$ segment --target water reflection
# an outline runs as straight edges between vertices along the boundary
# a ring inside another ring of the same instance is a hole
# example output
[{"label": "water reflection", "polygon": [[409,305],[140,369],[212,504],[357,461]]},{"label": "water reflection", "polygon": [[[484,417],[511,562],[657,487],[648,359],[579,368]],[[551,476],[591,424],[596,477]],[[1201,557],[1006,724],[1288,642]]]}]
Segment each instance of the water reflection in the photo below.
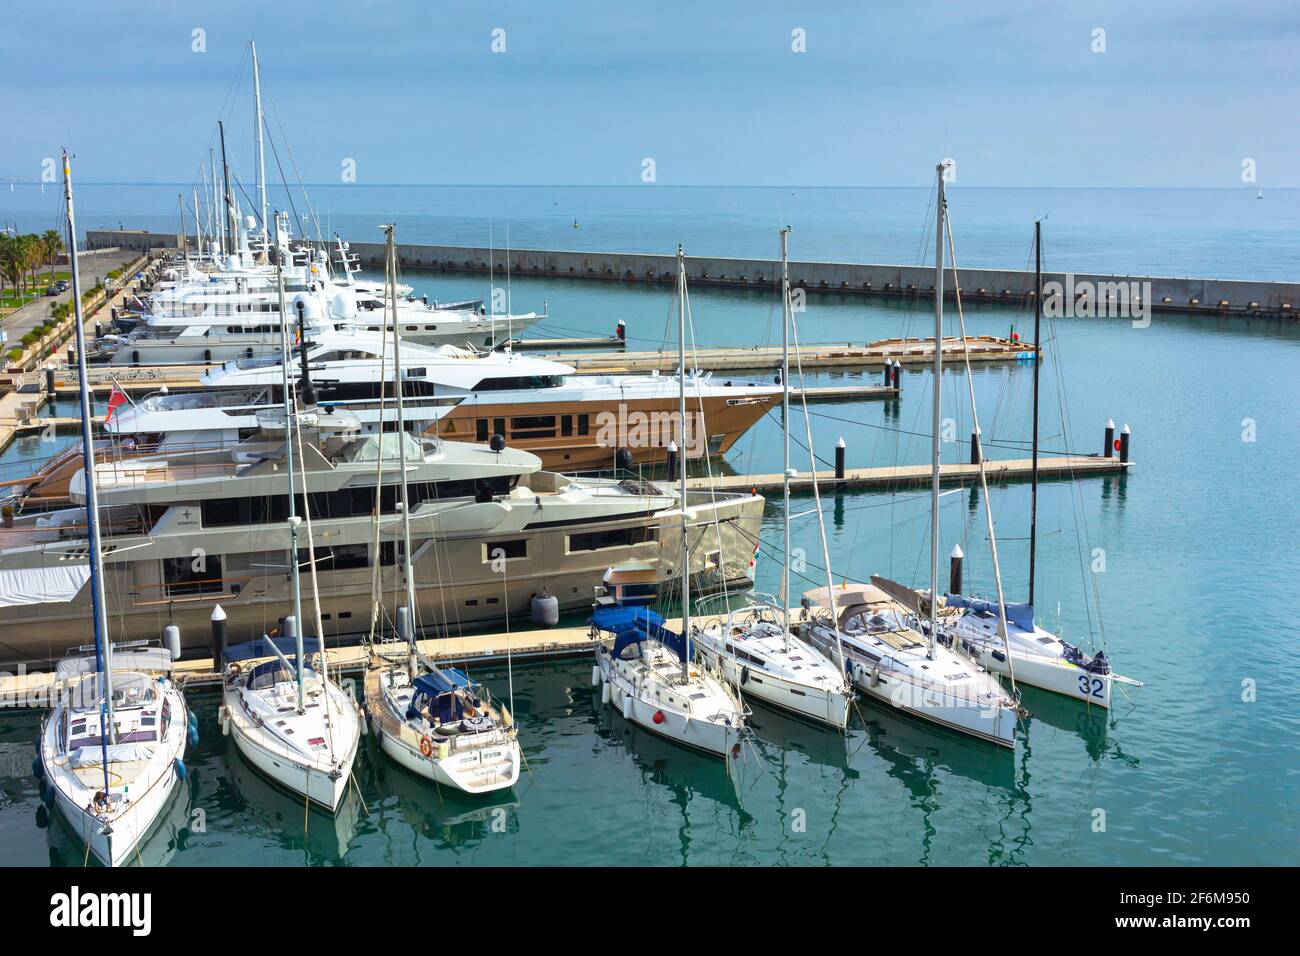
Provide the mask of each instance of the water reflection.
[{"label": "water reflection", "polygon": [[447,850],[457,853],[474,850],[490,837],[519,832],[518,810],[521,804],[518,787],[472,797],[408,772],[383,755],[371,736],[367,736],[355,773],[372,811],[371,824],[393,849],[409,853],[411,858],[403,861],[416,865],[435,862],[438,851]]},{"label": "water reflection", "polygon": [[348,790],[334,815],[308,804],[305,798],[291,794],[270,781],[245,760],[234,745],[225,748],[225,773],[219,784],[218,803],[222,810],[223,822],[228,822],[233,833],[243,837],[252,837],[262,844],[301,854],[302,862],[309,866],[341,862],[358,831],[358,824],[363,812],[362,802],[354,790]]},{"label": "water reflection", "polygon": [[[193,804],[193,789],[188,782],[180,782],[165,807],[154,829],[137,848],[136,854],[121,865],[127,866],[152,867],[165,866],[172,862],[176,855],[186,849],[191,835],[190,827]],[[37,826],[46,829],[50,867],[70,867],[101,866],[101,862],[89,854],[88,846],[72,830],[62,813],[49,810],[42,805],[37,808]]]}]

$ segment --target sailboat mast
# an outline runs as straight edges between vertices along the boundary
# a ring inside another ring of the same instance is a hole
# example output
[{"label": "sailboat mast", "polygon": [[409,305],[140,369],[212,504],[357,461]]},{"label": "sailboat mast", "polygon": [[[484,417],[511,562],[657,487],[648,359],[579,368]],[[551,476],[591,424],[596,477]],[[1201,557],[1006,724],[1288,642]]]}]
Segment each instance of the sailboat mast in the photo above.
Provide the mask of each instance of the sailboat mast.
[{"label": "sailboat mast", "polygon": [[295,626],[294,630],[297,678],[297,710],[301,715],[305,710],[304,655],[303,627],[298,550],[298,523],[295,499],[295,469],[293,431],[294,401],[291,389],[289,368],[291,363],[288,330],[288,317],[282,264],[277,256],[276,274],[280,319],[282,385],[286,441],[285,446],[288,483],[288,524],[290,532],[290,546],[289,561]]},{"label": "sailboat mast", "polygon": [[940,452],[943,309],[944,223],[946,208],[944,177],[945,166],[941,163],[937,167],[937,190],[935,282],[935,312],[933,384],[931,497],[931,568],[929,606],[930,625],[927,657],[933,660],[937,629],[937,601],[939,574],[939,560]]},{"label": "sailboat mast", "polygon": [[238,240],[239,231],[235,213],[234,198],[231,191],[229,168],[227,162],[224,135],[224,128],[223,121],[218,121],[222,159],[223,179],[223,196],[226,209],[226,227],[229,231],[229,252],[234,254]]},{"label": "sailboat mast", "polygon": [[220,252],[225,252],[221,240],[221,233],[218,208],[219,202],[218,176],[215,161],[215,151],[210,147],[209,152],[209,164],[211,175],[211,202],[209,206],[209,230],[212,237],[217,244]]},{"label": "sailboat mast", "polygon": [[1039,464],[1039,409],[1041,350],[1040,327],[1042,311],[1041,219],[1035,222],[1035,297],[1033,373],[1031,498],[1029,558],[1028,603],[1032,608],[1035,600],[1036,530]]},{"label": "sailboat mast", "polygon": [[680,486],[679,506],[681,513],[681,585],[683,650],[682,681],[689,681],[690,637],[690,592],[689,569],[690,563],[687,516],[687,471],[688,445],[686,431],[687,425],[686,378],[686,308],[685,304],[686,286],[683,248],[679,245],[677,253],[679,286],[679,401],[680,443],[681,452],[679,456]]},{"label": "sailboat mast", "polygon": [[194,217],[196,253],[196,261],[201,260],[202,256],[202,245],[200,215],[200,209],[197,188],[193,189],[193,211]]},{"label": "sailboat mast", "polygon": [[780,243],[782,274],[782,312],[783,320],[782,339],[783,347],[781,373],[782,377],[783,457],[782,491],[783,495],[783,573],[781,593],[782,615],[785,646],[789,651],[790,622],[789,618],[790,590],[790,491],[789,486],[790,458],[789,435],[790,398],[789,379],[790,371],[789,350],[790,309],[787,242],[790,230],[788,226],[780,230]]},{"label": "sailboat mast", "polygon": [[263,120],[260,85],[260,68],[254,41],[250,41],[254,85],[256,158],[257,164],[257,183],[260,208],[260,221],[265,242],[263,255],[267,254],[270,238],[267,216],[267,201],[263,133]]},{"label": "sailboat mast", "polygon": [[107,746],[113,743],[111,649],[109,640],[103,562],[99,529],[91,403],[86,360],[86,348],[77,252],[77,238],[69,157],[65,149],[62,153],[69,253],[77,360],[86,500],[88,557],[90,574],[93,627],[97,669],[100,676],[102,733],[101,738],[102,761],[105,775],[104,790],[108,794],[110,785]]},{"label": "sailboat mast", "polygon": [[[397,259],[395,247],[395,227],[390,224],[384,227],[387,237],[387,263],[389,304],[392,310],[392,325],[397,426],[404,557],[403,562],[406,590],[408,632],[405,636],[414,652],[415,646],[415,623],[414,616],[416,612],[414,574],[411,547],[406,449],[406,428],[405,424],[399,324],[397,312]],[[380,453],[382,457],[382,428]]]},{"label": "sailboat mast", "polygon": [[178,194],[178,207],[180,223],[180,230],[181,250],[183,259],[188,255],[188,233],[185,218],[185,207],[183,194]]}]

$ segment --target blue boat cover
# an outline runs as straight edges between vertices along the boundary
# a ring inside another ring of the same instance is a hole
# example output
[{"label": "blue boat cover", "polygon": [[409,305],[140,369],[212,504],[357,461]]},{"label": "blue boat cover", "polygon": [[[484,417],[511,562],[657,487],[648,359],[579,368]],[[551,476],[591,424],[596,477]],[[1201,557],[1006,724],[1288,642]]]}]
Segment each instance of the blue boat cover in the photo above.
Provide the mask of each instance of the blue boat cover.
[{"label": "blue boat cover", "polygon": [[642,606],[606,606],[597,608],[593,614],[593,623],[597,629],[615,634],[613,655],[619,658],[624,648],[648,639],[655,641],[674,652],[683,663],[688,661],[692,650],[687,640],[681,635],[666,628],[664,618],[653,610]]},{"label": "blue boat cover", "polygon": [[446,669],[439,672],[429,672],[416,677],[413,684],[417,691],[435,697],[453,690],[457,687],[471,687],[471,682],[467,675],[457,669]]},{"label": "blue boat cover", "polygon": [[[296,653],[295,641],[293,637],[280,636],[273,638],[264,636],[255,640],[228,646],[223,651],[223,659],[232,662],[275,656],[275,652],[270,645],[273,641],[275,646],[286,657],[292,660]],[[321,650],[318,638],[303,637],[304,655],[316,653]]]},{"label": "blue boat cover", "polygon": [[[1032,606],[1026,603],[1009,603],[1005,604],[1008,621],[1026,632],[1034,631],[1034,611]],[[949,607],[967,608],[976,612],[985,612],[999,617],[998,603],[954,594],[946,594],[946,602]]]}]

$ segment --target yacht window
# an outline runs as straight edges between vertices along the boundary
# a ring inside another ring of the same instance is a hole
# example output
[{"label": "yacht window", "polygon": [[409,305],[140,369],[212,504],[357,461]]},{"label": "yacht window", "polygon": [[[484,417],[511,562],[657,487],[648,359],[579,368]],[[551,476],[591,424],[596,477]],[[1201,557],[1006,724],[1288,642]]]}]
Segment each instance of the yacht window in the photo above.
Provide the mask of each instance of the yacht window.
[{"label": "yacht window", "polygon": [[589,435],[589,415],[585,414],[578,414],[578,435]]},{"label": "yacht window", "polygon": [[571,436],[573,433],[573,415],[563,415],[561,418],[561,435],[565,437]]},{"label": "yacht window", "polygon": [[487,441],[489,438],[488,420],[480,418],[476,423],[476,439],[479,441]]},{"label": "yacht window", "polygon": [[503,557],[506,561],[527,558],[527,539],[513,539],[500,541],[482,542],[482,563],[488,563],[498,557]]},{"label": "yacht window", "polygon": [[531,438],[553,438],[556,434],[556,421],[555,416],[535,416],[515,417],[511,419],[512,432],[511,437],[516,439]]},{"label": "yacht window", "polygon": [[568,536],[568,553],[574,553],[624,547],[657,540],[657,528],[634,527],[584,533],[572,534]]},{"label": "yacht window", "polygon": [[[334,545],[314,548],[315,560],[319,570],[345,570],[369,567],[368,549],[366,545]],[[298,550],[298,560],[300,567],[308,563],[308,552],[305,547]]]},{"label": "yacht window", "polygon": [[222,593],[224,589],[221,557],[216,555],[207,555],[200,558],[187,557],[163,559],[163,579],[167,597],[189,596]]}]

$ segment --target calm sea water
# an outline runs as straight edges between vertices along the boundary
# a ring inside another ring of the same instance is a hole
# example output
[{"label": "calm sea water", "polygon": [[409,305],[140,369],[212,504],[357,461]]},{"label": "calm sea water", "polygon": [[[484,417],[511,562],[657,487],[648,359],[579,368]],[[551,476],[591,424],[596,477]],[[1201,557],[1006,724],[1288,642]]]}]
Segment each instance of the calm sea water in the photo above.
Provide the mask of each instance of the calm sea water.
[{"label": "calm sea water", "polygon": [[[469,804],[420,784],[367,746],[357,763],[359,791],[337,821],[312,813],[253,774],[216,731],[214,696],[194,696],[204,736],[191,760],[191,786],[145,857],[172,865],[342,863],[965,864],[1294,864],[1300,861],[1300,720],[1296,705],[1300,632],[1289,606],[1300,526],[1292,485],[1300,462],[1300,329],[1290,323],[1157,317],[1146,330],[1118,320],[1062,319],[1044,331],[1042,443],[1046,450],[1100,451],[1105,420],[1132,426],[1135,470],[1124,478],[1046,484],[1040,489],[1038,614],[1070,640],[1104,643],[1120,671],[1147,683],[1107,714],[1025,688],[1031,718],[1014,757],[904,719],[864,702],[845,739],[760,710],[754,716],[765,774],[739,797],[718,765],[633,730],[592,698],[589,660],[516,668],[513,687],[529,771],[508,799]],[[1047,227],[1048,267],[1095,268],[1293,278],[1294,241],[1286,231],[1249,222],[1278,192],[1228,215],[1237,192],[1131,193],[1136,212],[1119,227],[1084,209],[1100,191],[1059,191],[1048,198],[1075,203],[1082,231],[1071,236],[1054,206]],[[920,586],[928,576],[928,498],[915,492],[832,495],[823,500],[833,574],[860,580],[878,572]],[[908,371],[901,402],[818,405],[810,409],[814,448],[826,460],[842,435],[851,466],[928,461],[931,379],[925,371]],[[549,305],[548,332],[605,334],[623,317],[639,345],[676,347],[667,291],[636,286],[523,279],[510,283],[516,311]],[[0,864],[81,864],[83,851],[57,825],[37,826],[37,786],[29,771],[37,717],[18,713],[0,716]],[[709,251],[762,254],[779,218],[736,201],[731,222],[709,218],[743,191],[700,192],[701,212],[605,213],[624,247],[652,248],[675,215]],[[799,328],[807,341],[929,334],[933,321],[925,302],[913,307],[812,296]],[[975,387],[988,457],[1023,457],[1029,433],[1030,365],[976,370]],[[778,342],[780,307],[766,294],[697,290],[691,298],[698,344]],[[958,249],[968,263],[1023,265],[1030,227],[1010,213],[964,214],[960,193],[953,202]],[[942,552],[961,542],[973,590],[993,590],[983,505],[967,490],[942,498]],[[1007,598],[1024,599],[1029,488],[1016,486],[991,490]],[[908,260],[872,247],[867,226],[831,240],[850,217],[837,209],[795,231],[794,256]],[[773,415],[756,426],[718,466],[738,473],[780,470],[780,420]],[[971,420],[963,377],[955,368],[945,375],[943,412],[959,441],[944,443],[945,459],[965,461]],[[825,578],[814,518],[802,517],[792,533],[805,558],[795,586],[815,586]],[[776,591],[781,518],[779,500],[767,506],[758,586]],[[483,277],[406,276],[418,290],[447,298],[484,292]],[[1030,331],[1029,320],[1005,310],[977,309],[967,314],[968,332]],[[914,190],[913,249],[923,228],[925,195]],[[875,381],[875,375],[817,373],[809,382]],[[609,191],[584,195],[583,232]],[[802,446],[805,422],[798,412],[791,424]],[[504,672],[482,675],[504,693]],[[807,451],[796,445],[793,463],[806,468]]]},{"label": "calm sea water", "polygon": [[[526,248],[672,253],[681,242],[689,255],[777,256],[776,229],[793,226],[791,258],[905,264],[929,261],[933,249],[921,239],[932,216],[929,190],[923,188],[459,186],[380,186],[335,184],[307,186],[316,220],[311,220],[301,192],[289,197],[280,189],[269,189],[269,205],[292,213],[303,235],[379,241],[378,222],[397,222],[399,242]],[[1046,217],[1048,260],[1060,271],[1294,280],[1300,241],[1300,189],[1269,190],[1258,200],[1254,189],[1023,189],[967,187],[958,182],[949,187],[949,202],[958,225],[958,260],[967,267],[1031,268],[1032,221]],[[119,227],[179,232],[178,196],[185,196],[187,232],[193,234],[190,185],[98,185],[89,169],[77,189],[78,224],[83,230]],[[62,226],[59,189],[27,184],[0,185],[0,222],[29,232]]]}]

